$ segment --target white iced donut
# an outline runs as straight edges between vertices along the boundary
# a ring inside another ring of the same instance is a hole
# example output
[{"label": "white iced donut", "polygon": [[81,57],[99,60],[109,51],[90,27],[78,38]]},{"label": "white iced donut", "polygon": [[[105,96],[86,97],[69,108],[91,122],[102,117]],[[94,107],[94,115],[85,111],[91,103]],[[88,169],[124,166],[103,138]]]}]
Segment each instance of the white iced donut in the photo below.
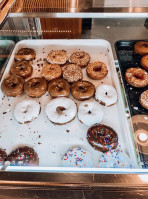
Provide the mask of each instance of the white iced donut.
[{"label": "white iced donut", "polygon": [[38,102],[35,100],[24,100],[20,102],[15,106],[14,112],[14,116],[16,119],[20,124],[27,123],[31,122],[32,121],[36,118],[37,118],[40,112],[41,108],[39,102]]},{"label": "white iced donut", "polygon": [[78,118],[80,121],[81,122],[87,126],[91,126],[97,123],[100,123],[103,119],[104,112],[102,107],[98,102],[94,101],[86,101],[82,102],[79,106],[78,111]]},{"label": "white iced donut", "polygon": [[62,158],[61,162],[61,166],[64,167],[72,167],[85,168],[89,168],[93,167],[93,165],[90,153],[89,152],[85,150],[80,147],[76,147],[69,149],[64,155]]},{"label": "white iced donut", "polygon": [[114,105],[117,101],[117,93],[115,88],[111,85],[106,84],[102,84],[100,85],[96,88],[96,90],[95,97],[98,102],[99,100],[99,103],[103,105],[108,107]]},{"label": "white iced donut", "polygon": [[47,116],[52,123],[59,124],[65,124],[71,122],[75,117],[77,112],[77,108],[76,104],[72,100],[65,97],[61,97],[54,99],[49,102],[46,107],[45,110]]},{"label": "white iced donut", "polygon": [[121,150],[112,150],[108,152],[103,154],[99,161],[99,163],[98,167],[101,168],[132,168],[132,166],[131,161],[129,157],[126,153]]}]

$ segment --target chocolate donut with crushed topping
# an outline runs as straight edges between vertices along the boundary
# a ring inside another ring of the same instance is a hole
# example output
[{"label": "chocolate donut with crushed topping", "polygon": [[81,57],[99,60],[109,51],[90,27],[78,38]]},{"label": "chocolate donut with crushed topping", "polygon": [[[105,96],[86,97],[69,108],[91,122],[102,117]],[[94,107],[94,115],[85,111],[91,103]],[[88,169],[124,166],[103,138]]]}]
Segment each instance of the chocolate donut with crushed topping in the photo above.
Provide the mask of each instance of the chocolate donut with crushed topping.
[{"label": "chocolate donut with crushed topping", "polygon": [[4,151],[6,150],[0,149],[0,166],[4,165],[4,163],[7,157],[7,153]]},{"label": "chocolate donut with crushed topping", "polygon": [[31,60],[35,59],[36,55],[36,53],[34,49],[30,48],[21,48],[14,56],[15,60],[20,61],[24,61],[22,60],[27,61],[33,61]]}]

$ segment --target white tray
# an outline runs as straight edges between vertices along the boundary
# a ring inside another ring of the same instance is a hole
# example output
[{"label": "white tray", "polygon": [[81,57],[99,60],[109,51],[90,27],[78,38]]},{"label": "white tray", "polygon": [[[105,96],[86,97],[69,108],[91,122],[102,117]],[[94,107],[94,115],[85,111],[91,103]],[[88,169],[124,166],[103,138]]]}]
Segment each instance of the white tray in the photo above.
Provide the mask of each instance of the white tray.
[{"label": "white tray", "polygon": [[[17,102],[29,98],[26,94],[14,98],[4,96],[0,90],[0,114],[1,112],[0,121],[0,148],[6,149],[8,154],[17,147],[22,145],[26,145],[34,148],[39,157],[39,164],[40,168],[30,167],[25,167],[25,170],[38,170],[65,171],[100,171],[100,169],[96,167],[100,157],[101,157],[102,153],[93,149],[86,139],[87,131],[88,127],[80,123],[77,118],[72,122],[66,125],[60,126],[52,124],[45,115],[45,106],[51,99],[48,92],[40,98],[35,99],[41,103],[41,113],[38,118],[29,124],[19,124],[15,119],[13,113],[14,108]],[[39,68],[39,64],[46,64],[43,60],[51,50],[65,49],[69,57],[74,51],[81,50],[88,52],[91,56],[91,62],[97,61],[99,60],[103,62],[107,65],[109,72],[107,77],[102,80],[92,80],[86,76],[86,69],[83,69],[84,79],[92,82],[96,87],[102,82],[112,84],[116,87],[118,95],[118,103],[111,107],[104,107],[105,114],[102,123],[111,127],[118,133],[119,143],[118,148],[122,149],[127,152],[131,159],[133,168],[138,168],[137,159],[125,113],[124,107],[117,75],[112,53],[111,47],[109,42],[104,40],[24,40],[18,43],[17,43],[9,61],[2,80],[9,75],[9,71],[14,59],[14,55],[20,48],[25,47],[33,48],[36,52],[36,60],[33,61],[33,68],[34,68],[32,77],[41,76],[40,72],[42,67]],[[73,146],[79,146],[89,151],[92,156],[94,169],[78,168],[60,168],[60,162],[61,158],[66,151]],[[8,170],[17,170],[22,169],[19,167],[10,167],[9,165]],[[80,102],[74,100],[72,96],[69,97],[79,105]],[[70,131],[68,134],[66,130]]]}]

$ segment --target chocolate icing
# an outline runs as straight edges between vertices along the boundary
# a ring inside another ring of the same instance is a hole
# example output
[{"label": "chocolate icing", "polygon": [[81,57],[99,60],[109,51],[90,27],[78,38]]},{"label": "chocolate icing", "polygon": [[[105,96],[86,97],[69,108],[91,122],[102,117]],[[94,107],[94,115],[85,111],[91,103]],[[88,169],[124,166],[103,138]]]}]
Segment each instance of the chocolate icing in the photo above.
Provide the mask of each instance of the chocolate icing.
[{"label": "chocolate icing", "polygon": [[105,152],[116,148],[118,144],[118,136],[117,134],[112,128],[105,125],[99,124],[97,124],[88,129],[87,134],[87,139],[90,144],[93,148],[102,152]]}]

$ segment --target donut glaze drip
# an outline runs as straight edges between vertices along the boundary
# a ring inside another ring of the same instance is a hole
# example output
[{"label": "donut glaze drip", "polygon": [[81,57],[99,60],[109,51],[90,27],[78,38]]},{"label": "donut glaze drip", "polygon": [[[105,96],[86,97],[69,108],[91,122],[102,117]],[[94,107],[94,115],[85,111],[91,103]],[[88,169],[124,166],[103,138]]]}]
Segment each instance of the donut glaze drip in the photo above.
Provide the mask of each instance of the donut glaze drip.
[{"label": "donut glaze drip", "polygon": [[92,146],[93,148],[102,152],[105,152],[116,148],[118,144],[118,138],[117,134],[112,128],[105,125],[99,124],[97,124],[93,126],[89,129],[88,128],[87,137],[88,141]]}]

